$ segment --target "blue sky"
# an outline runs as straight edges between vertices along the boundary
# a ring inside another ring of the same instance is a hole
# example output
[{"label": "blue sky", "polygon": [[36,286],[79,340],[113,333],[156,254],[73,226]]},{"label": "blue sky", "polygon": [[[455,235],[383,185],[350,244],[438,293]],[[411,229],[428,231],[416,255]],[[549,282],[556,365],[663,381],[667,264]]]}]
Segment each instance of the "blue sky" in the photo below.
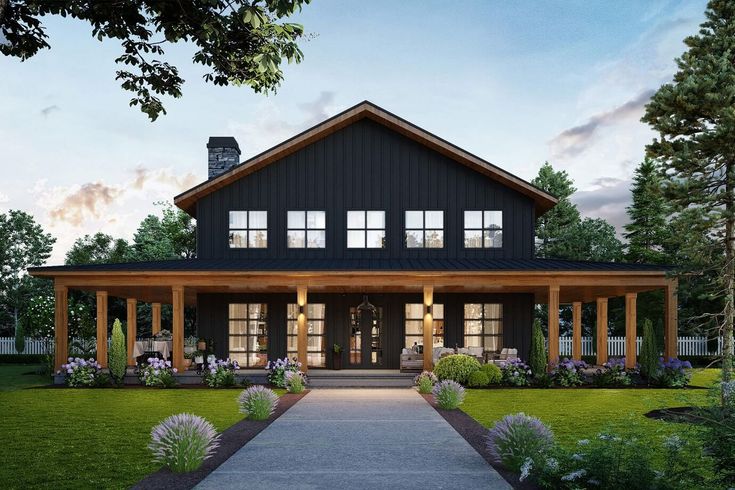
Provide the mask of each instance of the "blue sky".
[{"label": "blue sky", "polygon": [[545,160],[569,172],[580,191],[573,197],[586,215],[605,217],[618,226],[623,224],[630,177],[653,134],[639,120],[647,97],[675,72],[674,58],[683,52],[682,38],[695,32],[703,17],[706,1],[479,1],[473,2],[316,0],[295,18],[312,35],[303,45],[304,63],[286,67],[286,80],[276,95],[257,95],[246,88],[216,87],[202,82],[203,69],[190,63],[193,48],[183,45],[166,49],[186,80],[182,99],[165,101],[168,114],[153,123],[135,109],[128,108],[129,97],[114,79],[119,43],[95,41],[87,25],[70,19],[45,19],[52,48],[25,62],[0,56],[0,136],[1,156],[0,210],[19,208],[30,211],[58,240],[51,263],[59,263],[76,236],[101,231],[130,239],[140,218],[155,210],[154,201],[165,200],[206,177],[206,139],[211,135],[231,135],[237,138],[246,158],[362,100],[367,99],[530,181]]}]

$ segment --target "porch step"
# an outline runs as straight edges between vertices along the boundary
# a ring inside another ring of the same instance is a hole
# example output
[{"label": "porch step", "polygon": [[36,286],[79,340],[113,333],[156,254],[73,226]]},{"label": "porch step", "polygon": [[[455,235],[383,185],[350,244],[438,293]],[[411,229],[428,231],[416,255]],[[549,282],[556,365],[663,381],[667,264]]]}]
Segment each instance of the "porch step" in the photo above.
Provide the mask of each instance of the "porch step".
[{"label": "porch step", "polygon": [[391,387],[400,388],[412,386],[415,373],[403,373],[397,370],[342,370],[338,371],[326,370],[310,370],[308,374],[308,384],[309,388],[333,388],[338,387],[353,388],[357,387],[374,388],[382,388]]}]

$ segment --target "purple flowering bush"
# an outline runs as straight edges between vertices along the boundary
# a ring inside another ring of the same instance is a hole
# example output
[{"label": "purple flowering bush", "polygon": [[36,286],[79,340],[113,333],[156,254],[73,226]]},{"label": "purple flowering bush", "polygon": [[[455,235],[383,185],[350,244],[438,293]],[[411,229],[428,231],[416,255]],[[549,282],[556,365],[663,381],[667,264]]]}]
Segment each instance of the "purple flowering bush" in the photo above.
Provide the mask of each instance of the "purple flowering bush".
[{"label": "purple flowering bush", "polygon": [[465,389],[457,382],[453,380],[443,380],[435,385],[432,391],[435,403],[441,408],[447,410],[452,410],[458,408],[463,403],[465,396]]},{"label": "purple flowering bush", "polygon": [[525,386],[529,384],[529,379],[532,373],[529,366],[519,359],[512,359],[507,361],[502,362],[500,366],[502,373],[502,382],[507,385],[512,386]]},{"label": "purple flowering bush", "polygon": [[188,472],[193,471],[200,467],[204,460],[210,457],[219,444],[219,435],[212,424],[203,418],[192,414],[183,413],[170,416],[152,429],[151,434],[151,441],[148,446],[153,455],[154,461],[169,467],[174,472]]},{"label": "purple flowering bush", "polygon": [[[508,415],[496,423],[489,431],[487,441],[487,447],[492,459],[512,471],[520,473],[524,464],[529,465],[527,461],[542,456],[554,446],[554,437],[552,431],[537,418],[526,415],[522,413]],[[531,471],[527,467],[526,472]]]},{"label": "purple flowering bush", "polygon": [[101,372],[101,366],[95,359],[91,358],[86,360],[80,357],[75,358],[69,357],[67,363],[62,365],[60,370],[56,374],[64,374],[66,383],[70,387],[97,387],[106,384],[108,380],[107,376]]},{"label": "purple flowering bush", "polygon": [[414,379],[414,383],[418,388],[419,393],[426,394],[431,393],[434,386],[439,380],[433,372],[429,371],[424,371],[418,375]]},{"label": "purple flowering bush", "polygon": [[284,376],[286,388],[289,393],[297,394],[303,392],[307,383],[307,378],[305,374],[300,371],[286,371]]},{"label": "purple flowering bush", "polygon": [[242,391],[238,399],[238,403],[241,413],[245,414],[248,419],[255,420],[266,420],[271,416],[278,404],[278,397],[274,391],[262,385],[254,385]]},{"label": "purple flowering bush", "polygon": [[148,358],[146,363],[139,370],[139,379],[145,386],[165,388],[169,388],[176,385],[176,380],[174,376],[178,369],[172,367],[171,362],[166,360],[155,358]]},{"label": "purple flowering bush", "polygon": [[588,365],[584,361],[572,360],[565,358],[562,361],[555,365],[551,373],[551,376],[555,385],[563,387],[572,387],[581,385],[584,381],[584,369],[588,369]]},{"label": "purple flowering bush", "polygon": [[691,376],[690,371],[692,367],[690,361],[682,361],[677,358],[670,358],[666,361],[662,356],[659,360],[658,369],[655,374],[650,376],[650,383],[656,386],[670,388],[680,388],[688,385]]},{"label": "purple flowering bush", "polygon": [[626,369],[625,364],[625,357],[621,358],[610,358],[607,362],[603,364],[602,369],[597,369],[593,376],[592,380],[594,385],[600,387],[621,387],[633,385],[633,379],[639,372],[637,365],[634,369]]},{"label": "purple flowering bush", "polygon": [[269,361],[265,368],[268,372],[267,378],[270,384],[277,387],[284,388],[286,387],[285,378],[285,374],[288,370],[294,372],[299,371],[302,364],[299,362],[286,357],[275,361]]},{"label": "purple flowering bush", "polygon": [[212,388],[222,388],[234,386],[236,382],[235,371],[239,369],[237,361],[226,359],[227,360],[213,359],[203,371],[203,382]]}]

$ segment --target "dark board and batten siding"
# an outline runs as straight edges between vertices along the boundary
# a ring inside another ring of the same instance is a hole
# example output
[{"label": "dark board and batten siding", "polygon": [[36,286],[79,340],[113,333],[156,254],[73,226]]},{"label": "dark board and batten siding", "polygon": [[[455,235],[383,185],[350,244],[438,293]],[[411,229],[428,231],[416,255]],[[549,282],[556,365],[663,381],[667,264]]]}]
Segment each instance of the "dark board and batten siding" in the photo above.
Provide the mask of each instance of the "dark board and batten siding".
[{"label": "dark board and batten siding", "polygon": [[[198,258],[204,258],[506,258],[529,258],[533,257],[534,204],[531,199],[490,179],[375,122],[365,119],[344,128],[256,172],[204,197],[197,202],[198,242]],[[443,249],[407,249],[403,243],[405,210],[444,210],[445,245]],[[346,249],[346,210],[382,210],[386,211],[386,249]],[[503,210],[503,249],[465,249],[463,243],[463,210]],[[268,249],[230,249],[228,245],[228,214],[229,210],[268,210]],[[288,210],[326,210],[326,249],[289,249],[286,245],[286,214]]]}]

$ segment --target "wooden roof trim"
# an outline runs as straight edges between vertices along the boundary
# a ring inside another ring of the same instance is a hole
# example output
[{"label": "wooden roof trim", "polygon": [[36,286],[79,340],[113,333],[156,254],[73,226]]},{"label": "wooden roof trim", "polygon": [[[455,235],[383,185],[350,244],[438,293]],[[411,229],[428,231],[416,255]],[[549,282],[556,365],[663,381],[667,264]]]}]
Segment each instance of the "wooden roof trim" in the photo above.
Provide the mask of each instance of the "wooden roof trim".
[{"label": "wooden roof trim", "polygon": [[176,196],[173,203],[194,217],[196,200],[295,152],[363,118],[368,118],[389,128],[485,175],[535,200],[537,216],[552,208],[558,201],[555,197],[512,174],[470,153],[367,101],[363,102],[307,130],[238,165],[214,178],[206,181]]}]

